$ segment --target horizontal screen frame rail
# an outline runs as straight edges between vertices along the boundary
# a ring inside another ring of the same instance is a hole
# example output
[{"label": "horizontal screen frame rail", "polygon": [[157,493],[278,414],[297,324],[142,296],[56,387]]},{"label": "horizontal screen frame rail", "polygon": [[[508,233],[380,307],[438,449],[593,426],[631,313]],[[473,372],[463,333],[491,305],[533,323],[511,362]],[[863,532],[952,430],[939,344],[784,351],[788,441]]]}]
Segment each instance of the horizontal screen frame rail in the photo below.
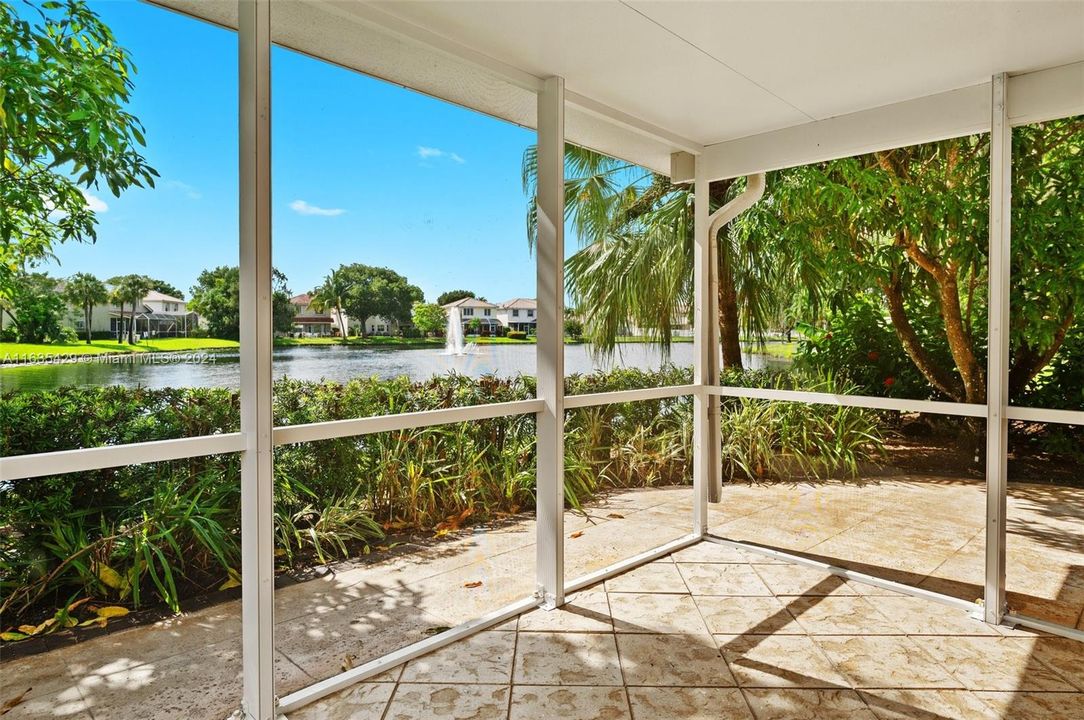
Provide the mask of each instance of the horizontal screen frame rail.
[{"label": "horizontal screen frame rail", "polygon": [[337,674],[289,694],[279,699],[277,710],[280,714],[288,713],[409,661],[439,649],[538,607],[541,601],[537,598],[530,597],[515,602],[475,619],[470,620],[438,634],[411,644],[351,669]]},{"label": "horizontal screen frame rail", "polygon": [[792,564],[818,569],[846,579],[932,601],[972,613],[979,607],[977,603],[871,575],[780,550],[746,542],[732,540],[708,533],[704,538],[705,541],[766,556]]},{"label": "horizontal screen frame rail", "polygon": [[565,395],[564,404],[566,410],[620,403],[644,401],[696,395],[702,386],[691,384],[681,385],[656,387],[596,393],[577,395]]},{"label": "horizontal screen frame rail", "polygon": [[311,423],[292,426],[277,426],[274,431],[274,446],[278,446],[323,440],[335,439],[421,428],[439,425],[482,420],[518,415],[537,414],[543,407],[543,402],[540,398],[516,401],[447,408],[432,410]]},{"label": "horizontal screen frame rail", "polygon": [[6,457],[0,460],[0,478],[5,481],[96,470],[125,466],[241,452],[246,449],[244,433],[229,433],[88,448],[75,449]]},{"label": "horizontal screen frame rail", "polygon": [[939,401],[913,400],[857,395],[852,395],[807,391],[741,387],[733,386],[707,386],[707,393],[718,396],[827,405],[907,412],[915,412],[968,417],[986,418],[987,408],[986,404],[959,403]]},{"label": "horizontal screen frame rail", "polygon": [[1062,410],[1054,409],[1014,406],[1010,405],[1007,409],[1006,416],[1009,420],[1076,425],[1084,426],[1084,411]]}]

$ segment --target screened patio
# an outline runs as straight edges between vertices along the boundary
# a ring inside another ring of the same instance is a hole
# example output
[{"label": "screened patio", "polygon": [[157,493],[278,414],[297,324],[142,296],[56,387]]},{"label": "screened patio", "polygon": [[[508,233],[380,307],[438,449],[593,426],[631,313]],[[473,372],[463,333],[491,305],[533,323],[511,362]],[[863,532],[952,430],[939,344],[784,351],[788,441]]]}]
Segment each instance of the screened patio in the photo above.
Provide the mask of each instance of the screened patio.
[{"label": "screened patio", "polygon": [[[505,718],[1078,717],[1084,707],[1084,489],[1009,480],[1009,422],[1084,425],[1084,412],[1008,404],[1013,127],[1084,114],[1084,3],[791,4],[623,2],[527,3],[156,0],[155,4],[237,31],[240,93],[241,432],[3,458],[3,478],[29,478],[223,454],[239,454],[242,503],[242,598],[158,624],[171,640],[137,627],[17,662],[36,687],[11,717],[217,717],[227,696],[243,718]],[[286,424],[272,410],[272,49],[288,48],[537,131],[537,395],[529,399],[303,424]],[[768,171],[973,134],[991,138],[985,404],[724,385],[720,378],[716,233],[760,198]],[[428,546],[412,546],[293,585],[276,582],[274,453],[292,447],[519,416],[534,418],[536,511]],[[692,384],[581,394],[567,393],[564,352],[565,143],[591,148],[692,185],[695,202],[694,343]],[[907,466],[884,471],[862,486],[840,481],[763,484],[722,481],[720,407],[741,401],[912,413],[979,426],[984,464],[979,474]],[[564,445],[575,414],[621,404],[691,402],[691,487],[616,491],[578,513],[566,508]],[[746,191],[714,212],[708,201],[713,181],[747,177]]]}]

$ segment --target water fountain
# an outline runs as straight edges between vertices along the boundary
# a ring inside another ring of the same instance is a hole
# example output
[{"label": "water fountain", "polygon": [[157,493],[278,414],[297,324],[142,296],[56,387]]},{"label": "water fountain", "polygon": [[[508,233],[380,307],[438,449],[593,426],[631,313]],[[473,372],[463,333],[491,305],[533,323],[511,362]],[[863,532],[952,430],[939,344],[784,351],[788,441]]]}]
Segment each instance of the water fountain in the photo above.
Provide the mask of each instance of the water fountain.
[{"label": "water fountain", "polygon": [[470,353],[470,346],[465,345],[461,316],[461,312],[459,307],[452,307],[447,314],[445,355],[464,355]]}]

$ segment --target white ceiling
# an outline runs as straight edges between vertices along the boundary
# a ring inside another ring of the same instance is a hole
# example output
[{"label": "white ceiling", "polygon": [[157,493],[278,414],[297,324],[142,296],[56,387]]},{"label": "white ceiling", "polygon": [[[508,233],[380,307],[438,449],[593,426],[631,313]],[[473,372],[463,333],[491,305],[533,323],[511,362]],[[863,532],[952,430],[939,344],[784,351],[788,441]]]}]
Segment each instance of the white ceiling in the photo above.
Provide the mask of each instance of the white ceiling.
[{"label": "white ceiling", "polygon": [[536,76],[562,75],[568,90],[593,98],[631,116],[706,145],[985,82],[997,72],[1019,73],[1084,60],[1084,0],[1061,2],[674,2],[627,0],[488,2],[452,0],[392,1],[371,3],[404,20]]}]

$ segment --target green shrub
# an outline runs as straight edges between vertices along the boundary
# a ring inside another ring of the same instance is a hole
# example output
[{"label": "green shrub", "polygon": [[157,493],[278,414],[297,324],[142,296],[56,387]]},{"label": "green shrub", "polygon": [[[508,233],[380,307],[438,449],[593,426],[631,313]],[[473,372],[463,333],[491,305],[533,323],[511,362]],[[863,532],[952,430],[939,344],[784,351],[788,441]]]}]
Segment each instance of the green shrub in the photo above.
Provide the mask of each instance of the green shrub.
[{"label": "green shrub", "polygon": [[[6,623],[33,622],[78,595],[137,605],[160,604],[176,609],[184,599],[231,582],[239,571],[240,513],[239,456],[221,455],[30,479],[7,479],[0,487],[0,607]],[[533,509],[535,500],[535,415],[529,414],[277,447],[274,454],[277,556],[285,569],[362,553],[386,531],[438,532]],[[238,431],[239,395],[227,389],[146,389],[114,386],[0,394],[0,454],[7,456],[234,432]],[[690,483],[692,398],[684,396],[569,410],[566,416],[566,504],[577,509],[607,489]],[[876,450],[879,440],[873,415],[863,410],[726,400],[723,407],[724,459],[731,477],[784,478],[795,468],[814,473],[851,472]],[[535,398],[535,378],[471,378],[451,373],[420,382],[363,378],[342,384],[278,380],[274,386],[274,412],[278,425],[293,425]],[[623,369],[565,379],[569,395],[690,383],[689,369],[667,367],[655,372]],[[727,381],[789,386],[808,383],[789,374],[750,374]]]},{"label": "green shrub", "polygon": [[509,330],[506,335],[509,339],[520,340],[525,340],[527,337],[527,333],[523,331]]},{"label": "green shrub", "polygon": [[[895,332],[877,302],[859,296],[832,316],[826,329],[800,323],[797,329],[802,336],[795,355],[795,368],[802,372],[795,376],[824,377],[830,374],[847,380],[855,394],[915,399],[936,398],[937,394],[905,353]],[[922,316],[915,319],[915,327],[927,349],[943,367],[953,367],[953,362],[946,343],[933,327],[924,328]]]},{"label": "green shrub", "polygon": [[[726,397],[721,400],[722,450],[723,471],[725,479],[776,480],[833,476],[857,476],[861,463],[877,460],[883,454],[884,442],[881,421],[875,411],[859,408]],[[854,385],[830,376],[819,377],[800,372],[763,370],[759,371],[723,373],[723,385],[842,394],[860,394]]]},{"label": "green shrub", "polygon": [[1032,380],[1020,397],[1011,398],[1013,404],[1025,406],[1072,410],[1084,410],[1084,323],[1079,323],[1067,332],[1063,343],[1047,367]]}]

